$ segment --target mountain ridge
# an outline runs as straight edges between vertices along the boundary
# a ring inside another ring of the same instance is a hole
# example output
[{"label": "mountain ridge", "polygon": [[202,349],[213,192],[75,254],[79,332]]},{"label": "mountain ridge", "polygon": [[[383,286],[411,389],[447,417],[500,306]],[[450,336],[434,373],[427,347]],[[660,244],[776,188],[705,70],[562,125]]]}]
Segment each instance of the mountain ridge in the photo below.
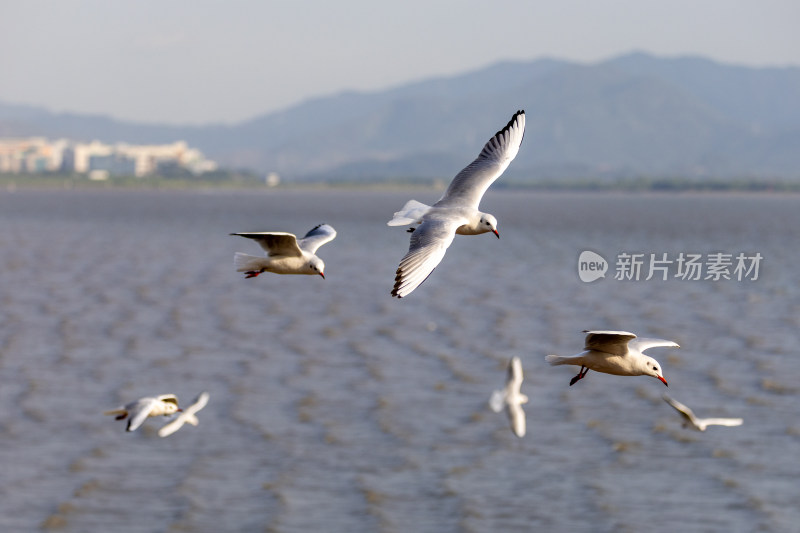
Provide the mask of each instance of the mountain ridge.
[{"label": "mountain ridge", "polygon": [[385,178],[451,177],[476,156],[483,144],[517,109],[524,108],[528,117],[525,141],[507,175],[518,181],[572,177],[668,176],[800,178],[800,67],[757,68],[723,64],[701,57],[660,58],[638,51],[599,62],[584,64],[550,58],[500,62],[462,74],[418,80],[379,91],[346,91],[309,99],[288,108],[230,125],[176,126],[130,123],[102,116],[50,112],[29,106],[0,105],[0,136],[36,135],[111,142],[163,143],[182,138],[225,167],[277,173],[288,179],[334,179],[379,180]]}]

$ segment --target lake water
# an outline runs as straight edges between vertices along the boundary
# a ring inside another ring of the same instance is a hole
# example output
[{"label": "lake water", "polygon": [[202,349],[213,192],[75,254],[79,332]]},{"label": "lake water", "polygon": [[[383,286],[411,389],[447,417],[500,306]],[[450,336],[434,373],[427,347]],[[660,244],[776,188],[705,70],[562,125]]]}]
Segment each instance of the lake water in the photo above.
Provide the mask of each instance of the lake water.
[{"label": "lake water", "polygon": [[[224,192],[30,191],[0,194],[0,465],[0,531],[130,532],[459,531],[724,532],[796,531],[800,522],[800,364],[798,360],[800,195],[596,194],[489,191],[481,207],[498,218],[500,235],[457,236],[442,264],[421,287],[403,301],[389,297],[398,261],[408,249],[408,233],[384,224],[409,198],[433,202],[437,193],[324,191]],[[578,353],[586,329],[620,329],[679,342],[681,349],[651,349],[671,386],[648,377],[618,377],[591,372],[574,387],[567,386],[577,367],[548,367],[544,355]],[[232,269],[233,252],[258,253],[256,245],[229,232],[276,230],[302,234],[321,221],[333,225],[340,235],[318,251],[326,263],[326,277],[264,275],[246,280]],[[634,253],[762,255],[757,279],[706,280],[614,279],[617,256]],[[154,433],[165,421],[151,418],[134,434],[101,412],[142,396],[174,392],[185,404],[205,389],[211,402],[199,415],[200,423],[163,440]],[[524,439],[513,437],[505,416],[488,410],[489,394],[503,385],[507,360],[516,354],[523,360],[528,433]],[[702,416],[742,416],[743,427],[690,431],[660,397],[666,391]],[[578,278],[578,255],[592,249],[611,263],[606,278],[587,284]]]}]

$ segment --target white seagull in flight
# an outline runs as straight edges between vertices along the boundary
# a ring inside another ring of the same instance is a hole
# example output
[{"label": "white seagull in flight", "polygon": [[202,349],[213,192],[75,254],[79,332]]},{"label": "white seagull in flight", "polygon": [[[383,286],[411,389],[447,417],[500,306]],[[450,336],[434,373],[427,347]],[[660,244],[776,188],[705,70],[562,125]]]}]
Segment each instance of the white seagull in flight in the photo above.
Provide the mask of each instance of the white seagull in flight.
[{"label": "white seagull in flight", "polygon": [[499,239],[496,217],[478,210],[480,201],[486,190],[505,170],[517,154],[523,138],[525,126],[525,112],[520,110],[515,113],[507,125],[493,136],[485,145],[476,159],[454,177],[444,195],[432,207],[411,199],[387,224],[391,226],[420,224],[408,230],[412,233],[408,252],[400,262],[391,296],[402,298],[414,291],[432,272],[442,260],[455,235],[476,235],[492,231]]},{"label": "white seagull in flight", "polygon": [[106,411],[103,415],[115,415],[117,420],[122,420],[129,417],[128,424],[126,430],[130,432],[135,430],[149,417],[164,416],[168,416],[181,411],[178,405],[178,398],[173,394],[167,394],[154,397],[144,397],[113,410]]},{"label": "white seagull in flight", "polygon": [[181,414],[158,430],[159,437],[165,437],[170,435],[178,430],[186,423],[196,426],[200,423],[196,414],[207,405],[210,395],[206,392],[202,392],[193,402],[189,407],[184,408]]},{"label": "white seagull in flight", "polygon": [[506,406],[508,416],[511,426],[512,432],[518,437],[524,437],[526,433],[526,417],[521,405],[528,402],[529,398],[520,392],[521,385],[523,381],[523,374],[520,357],[513,357],[510,361],[508,366],[506,386],[503,390],[497,390],[493,392],[489,402],[491,409],[495,412],[499,412]]},{"label": "white seagull in flight", "polygon": [[294,234],[282,232],[267,232],[233,233],[229,234],[254,239],[267,253],[267,257],[259,257],[237,252],[234,258],[234,264],[237,272],[244,272],[247,278],[255,277],[264,272],[271,272],[279,274],[292,274],[319,275],[324,278],[324,261],[315,255],[318,248],[336,237],[336,231],[330,225],[320,224],[312,229],[301,239],[297,239]]},{"label": "white seagull in flight", "polygon": [[547,355],[545,359],[550,365],[574,365],[582,367],[579,374],[570,381],[570,386],[583,378],[590,369],[599,372],[616,375],[629,376],[647,375],[655,378],[668,385],[656,360],[643,354],[645,350],[655,347],[670,347],[679,348],[679,345],[671,341],[659,339],[638,338],[635,334],[623,331],[593,331],[585,330],[586,335],[584,351],[574,356]]},{"label": "white seagull in flight", "polygon": [[690,408],[664,394],[663,399],[679,413],[684,418],[683,427],[689,427],[702,432],[706,430],[709,425],[732,426],[738,426],[743,423],[743,419],[739,418],[706,418],[702,419],[696,417]]}]

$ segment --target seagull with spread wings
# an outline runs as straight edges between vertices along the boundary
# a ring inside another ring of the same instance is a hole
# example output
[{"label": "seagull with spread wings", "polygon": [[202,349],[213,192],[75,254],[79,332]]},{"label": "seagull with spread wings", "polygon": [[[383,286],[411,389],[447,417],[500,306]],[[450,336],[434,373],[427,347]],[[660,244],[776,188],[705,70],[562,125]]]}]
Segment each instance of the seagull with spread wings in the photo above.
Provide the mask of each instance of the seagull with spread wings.
[{"label": "seagull with spread wings", "polygon": [[103,415],[115,415],[117,420],[122,420],[128,417],[128,424],[126,430],[130,432],[135,430],[149,417],[164,416],[168,416],[181,411],[178,405],[178,398],[173,394],[167,394],[154,397],[144,397],[113,410],[106,411]]},{"label": "seagull with spread wings", "polygon": [[706,430],[708,426],[713,425],[727,426],[731,427],[740,425],[744,422],[742,418],[698,418],[689,407],[666,395],[662,398],[684,418],[683,426],[691,428],[702,432]]},{"label": "seagull with spread wings", "polygon": [[207,405],[210,395],[206,392],[202,392],[193,402],[192,404],[185,408],[179,415],[159,429],[158,434],[161,437],[166,437],[172,434],[182,427],[186,423],[197,427],[199,423],[196,413],[203,409]]},{"label": "seagull with spread wings", "polygon": [[255,277],[264,272],[270,272],[281,274],[319,275],[324,278],[324,262],[316,254],[317,249],[324,244],[333,240],[337,236],[334,228],[327,224],[321,224],[311,229],[302,239],[297,239],[294,234],[282,232],[270,232],[230,233],[236,235],[255,240],[267,253],[266,257],[259,257],[237,252],[234,258],[234,265],[237,272],[245,272],[245,278]]},{"label": "seagull with spread wings", "polygon": [[489,139],[476,159],[455,176],[443,196],[432,207],[411,199],[387,224],[391,226],[418,224],[410,229],[411,235],[409,250],[400,262],[391,295],[400,298],[407,296],[423,283],[442,260],[456,234],[473,235],[492,232],[499,238],[496,219],[493,215],[479,211],[479,204],[486,190],[505,170],[518,153],[524,135],[525,123],[525,113],[521,110],[516,112],[506,126]]},{"label": "seagull with spread wings", "polygon": [[500,412],[505,405],[512,431],[518,437],[524,437],[526,433],[526,416],[521,404],[528,403],[529,399],[525,394],[521,394],[520,390],[523,379],[523,372],[520,357],[513,357],[510,361],[508,367],[506,385],[504,389],[494,391],[490,398],[489,404],[491,409],[495,412]]},{"label": "seagull with spread wings", "polygon": [[679,345],[671,341],[660,339],[637,338],[635,334],[623,331],[593,331],[585,330],[586,335],[584,351],[574,356],[547,355],[545,359],[550,365],[574,365],[582,367],[579,374],[570,380],[570,386],[582,379],[590,369],[598,372],[616,375],[629,376],[647,375],[655,378],[667,385],[659,364],[655,359],[644,354],[645,350],[655,347],[670,347],[679,348]]}]

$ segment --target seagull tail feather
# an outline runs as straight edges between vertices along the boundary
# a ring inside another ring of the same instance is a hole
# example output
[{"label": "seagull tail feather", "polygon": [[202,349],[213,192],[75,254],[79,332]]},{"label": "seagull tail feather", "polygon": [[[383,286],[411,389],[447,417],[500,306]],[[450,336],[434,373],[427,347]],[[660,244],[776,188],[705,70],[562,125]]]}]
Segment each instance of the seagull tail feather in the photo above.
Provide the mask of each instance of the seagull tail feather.
[{"label": "seagull tail feather", "polygon": [[413,199],[408,201],[400,211],[394,213],[393,219],[386,223],[391,226],[399,226],[417,223],[431,207]]},{"label": "seagull tail feather", "polygon": [[560,365],[567,364],[567,358],[562,356],[554,355],[550,354],[545,357],[545,361],[551,365]]},{"label": "seagull tail feather", "polygon": [[234,258],[234,265],[237,272],[259,271],[263,266],[264,258],[250,255],[238,252],[236,252]]}]

